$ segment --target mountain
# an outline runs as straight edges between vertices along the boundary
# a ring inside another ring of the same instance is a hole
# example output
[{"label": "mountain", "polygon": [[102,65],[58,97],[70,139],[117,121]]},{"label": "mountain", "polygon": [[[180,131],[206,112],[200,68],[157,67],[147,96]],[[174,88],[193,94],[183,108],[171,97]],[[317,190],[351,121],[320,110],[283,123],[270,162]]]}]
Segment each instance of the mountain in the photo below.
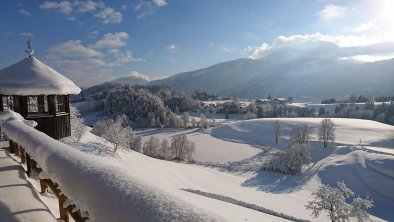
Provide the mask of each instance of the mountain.
[{"label": "mountain", "polygon": [[132,85],[144,85],[149,82],[148,80],[142,77],[134,76],[128,76],[124,77],[121,77],[111,81],[108,82],[113,83],[118,83]]},{"label": "mountain", "polygon": [[317,45],[304,49],[294,48],[290,50],[277,50],[260,59],[253,60],[244,58],[217,64],[207,68],[182,73],[163,79],[150,82],[148,84],[164,84],[179,90],[190,92],[196,90],[202,90],[223,96],[246,97],[265,97],[269,95],[280,97],[292,96],[296,98],[311,99],[319,99],[333,97],[342,97],[353,94],[358,94],[375,96],[382,95],[394,95],[394,59],[375,62],[362,63],[349,59],[338,59],[350,52],[342,50],[340,55],[331,55],[333,45]]}]

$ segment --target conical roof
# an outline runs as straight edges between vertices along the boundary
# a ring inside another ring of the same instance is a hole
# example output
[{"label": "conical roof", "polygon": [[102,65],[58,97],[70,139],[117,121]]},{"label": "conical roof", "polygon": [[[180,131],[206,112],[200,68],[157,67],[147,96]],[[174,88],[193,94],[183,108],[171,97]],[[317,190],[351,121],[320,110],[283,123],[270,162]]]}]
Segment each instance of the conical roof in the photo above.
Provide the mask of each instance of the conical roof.
[{"label": "conical roof", "polygon": [[56,95],[77,94],[82,90],[70,80],[53,69],[32,56],[20,61],[10,66],[0,70],[0,94],[5,95]]}]

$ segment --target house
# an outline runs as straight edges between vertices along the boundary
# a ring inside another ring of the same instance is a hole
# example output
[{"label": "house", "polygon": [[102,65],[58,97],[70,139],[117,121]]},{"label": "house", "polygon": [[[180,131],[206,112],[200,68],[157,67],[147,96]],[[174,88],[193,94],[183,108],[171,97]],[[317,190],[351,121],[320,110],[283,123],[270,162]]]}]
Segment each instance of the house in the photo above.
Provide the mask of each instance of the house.
[{"label": "house", "polygon": [[35,120],[38,124],[35,128],[56,139],[60,139],[71,135],[69,99],[69,94],[77,94],[82,90],[70,80],[53,69],[43,63],[32,55],[34,51],[30,46],[30,39],[27,48],[28,57],[12,65],[0,70],[0,112],[9,109],[15,111],[28,120]]},{"label": "house", "polygon": [[275,98],[274,100],[274,104],[286,104],[287,101],[286,98]]}]

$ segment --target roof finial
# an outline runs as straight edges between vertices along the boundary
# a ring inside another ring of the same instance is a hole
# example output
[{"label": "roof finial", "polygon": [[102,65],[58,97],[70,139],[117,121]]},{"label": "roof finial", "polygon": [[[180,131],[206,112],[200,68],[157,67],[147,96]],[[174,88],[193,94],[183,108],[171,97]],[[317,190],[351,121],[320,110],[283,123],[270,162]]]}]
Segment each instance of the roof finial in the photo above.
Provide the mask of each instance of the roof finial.
[{"label": "roof finial", "polygon": [[26,48],[25,52],[28,53],[29,57],[32,57],[33,52],[34,54],[34,49],[31,48],[31,40],[30,37],[27,41],[27,50]]}]

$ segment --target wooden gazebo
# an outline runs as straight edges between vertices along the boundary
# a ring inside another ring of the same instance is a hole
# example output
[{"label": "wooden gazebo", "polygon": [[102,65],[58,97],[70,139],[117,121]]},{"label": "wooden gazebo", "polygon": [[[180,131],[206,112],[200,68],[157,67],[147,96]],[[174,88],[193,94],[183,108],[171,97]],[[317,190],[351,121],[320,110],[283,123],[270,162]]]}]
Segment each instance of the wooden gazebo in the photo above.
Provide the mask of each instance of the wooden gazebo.
[{"label": "wooden gazebo", "polygon": [[12,65],[0,70],[0,112],[9,109],[21,114],[26,119],[35,121],[39,124],[35,128],[56,139],[60,139],[71,135],[70,121],[69,94],[78,94],[81,90],[70,80],[32,56],[33,51],[30,46],[30,41],[28,41],[28,48],[26,51],[30,56]]}]

